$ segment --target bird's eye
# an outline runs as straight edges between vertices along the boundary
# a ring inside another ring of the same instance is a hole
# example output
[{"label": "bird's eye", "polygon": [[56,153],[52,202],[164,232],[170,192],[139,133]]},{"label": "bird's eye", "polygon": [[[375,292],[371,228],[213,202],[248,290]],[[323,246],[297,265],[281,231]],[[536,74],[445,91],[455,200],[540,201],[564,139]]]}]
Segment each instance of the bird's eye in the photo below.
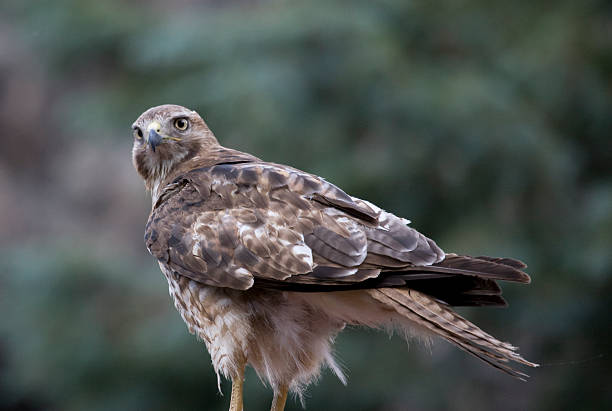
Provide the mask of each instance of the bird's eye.
[{"label": "bird's eye", "polygon": [[184,131],[188,128],[189,124],[188,120],[185,118],[179,118],[174,121],[174,127],[180,131]]},{"label": "bird's eye", "polygon": [[138,127],[135,127],[133,131],[134,137],[140,139],[144,138],[143,137],[143,133],[142,130]]}]

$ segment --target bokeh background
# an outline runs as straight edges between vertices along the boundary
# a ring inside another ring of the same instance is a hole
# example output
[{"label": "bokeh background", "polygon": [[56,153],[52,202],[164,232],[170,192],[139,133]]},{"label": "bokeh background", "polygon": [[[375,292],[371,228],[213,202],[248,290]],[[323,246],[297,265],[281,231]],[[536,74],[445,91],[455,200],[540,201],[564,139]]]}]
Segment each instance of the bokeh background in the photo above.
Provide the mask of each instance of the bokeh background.
[{"label": "bokeh background", "polygon": [[[160,0],[104,1],[2,1],[0,13],[0,410],[225,410],[229,401],[229,384],[224,382],[221,397],[205,346],[189,334],[170,302],[165,281],[141,240],[151,202],[130,163],[131,123],[148,107],[165,103],[183,104],[200,112],[223,144],[321,175],[348,191],[413,220],[413,226],[435,238],[444,249],[479,255],[513,256],[528,262],[533,284],[504,286],[511,307],[460,310],[496,336],[519,345],[526,358],[543,364],[527,383],[513,380],[440,340],[430,348],[373,331],[350,329],[339,336],[336,351],[350,378],[346,388],[327,371],[305,397],[308,410],[604,410],[612,407],[612,340],[610,336],[612,281],[612,9],[610,1],[450,1],[166,1]],[[246,384],[247,410],[267,409],[272,395],[249,371]],[[292,398],[287,409],[302,409]]]}]

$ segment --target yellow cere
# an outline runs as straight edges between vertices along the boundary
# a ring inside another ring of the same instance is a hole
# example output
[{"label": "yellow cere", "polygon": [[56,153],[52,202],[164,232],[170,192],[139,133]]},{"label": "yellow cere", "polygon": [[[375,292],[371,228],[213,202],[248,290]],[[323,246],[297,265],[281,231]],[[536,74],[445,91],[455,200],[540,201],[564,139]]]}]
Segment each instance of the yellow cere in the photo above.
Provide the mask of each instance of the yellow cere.
[{"label": "yellow cere", "polygon": [[147,127],[147,132],[154,130],[159,133],[161,129],[161,125],[159,122],[155,121],[154,121],[150,123],[149,124]]}]

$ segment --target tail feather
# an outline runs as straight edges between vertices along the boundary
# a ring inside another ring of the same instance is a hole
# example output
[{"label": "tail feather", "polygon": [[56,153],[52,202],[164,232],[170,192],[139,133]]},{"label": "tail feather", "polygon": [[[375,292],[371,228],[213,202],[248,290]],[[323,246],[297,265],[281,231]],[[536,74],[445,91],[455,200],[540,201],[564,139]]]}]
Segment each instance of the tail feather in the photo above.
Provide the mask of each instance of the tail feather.
[{"label": "tail feather", "polygon": [[442,337],[467,352],[508,374],[523,380],[527,375],[514,369],[506,363],[511,361],[536,368],[537,364],[527,361],[516,352],[517,348],[508,343],[503,342],[493,337],[442,304],[424,294],[411,289],[383,288],[382,289],[368,290],[371,296],[388,307],[392,307],[397,313],[414,324]]},{"label": "tail feather", "polygon": [[430,320],[441,327],[461,336],[472,339],[476,338],[480,344],[492,349],[503,349],[505,354],[512,355],[516,347],[512,346],[511,344],[499,341],[459,315],[428,297],[418,292],[412,292],[405,290],[389,290],[389,294],[397,300],[402,301],[406,294],[413,298],[412,303],[412,307],[416,309],[420,315]]},{"label": "tail feather", "polygon": [[484,305],[501,306],[506,306],[507,304],[502,295],[501,289],[495,280],[467,275],[448,275],[444,277],[436,278],[418,277],[415,279],[412,274],[394,276],[405,281],[402,285],[421,292],[453,306],[480,306]]}]

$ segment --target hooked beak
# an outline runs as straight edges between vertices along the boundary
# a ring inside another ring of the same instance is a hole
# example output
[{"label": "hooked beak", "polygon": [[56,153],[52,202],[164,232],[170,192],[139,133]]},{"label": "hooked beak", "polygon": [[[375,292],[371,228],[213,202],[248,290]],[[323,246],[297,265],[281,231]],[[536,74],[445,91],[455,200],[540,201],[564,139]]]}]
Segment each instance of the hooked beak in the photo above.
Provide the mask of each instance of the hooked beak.
[{"label": "hooked beak", "polygon": [[158,133],[161,131],[161,126],[158,121],[154,121],[149,124],[147,128],[148,132],[147,141],[154,153],[156,148],[163,140],[162,136]]},{"label": "hooked beak", "polygon": [[154,153],[157,145],[158,146],[162,141],[163,140],[161,135],[154,129],[150,129],[147,140],[153,151]]}]

